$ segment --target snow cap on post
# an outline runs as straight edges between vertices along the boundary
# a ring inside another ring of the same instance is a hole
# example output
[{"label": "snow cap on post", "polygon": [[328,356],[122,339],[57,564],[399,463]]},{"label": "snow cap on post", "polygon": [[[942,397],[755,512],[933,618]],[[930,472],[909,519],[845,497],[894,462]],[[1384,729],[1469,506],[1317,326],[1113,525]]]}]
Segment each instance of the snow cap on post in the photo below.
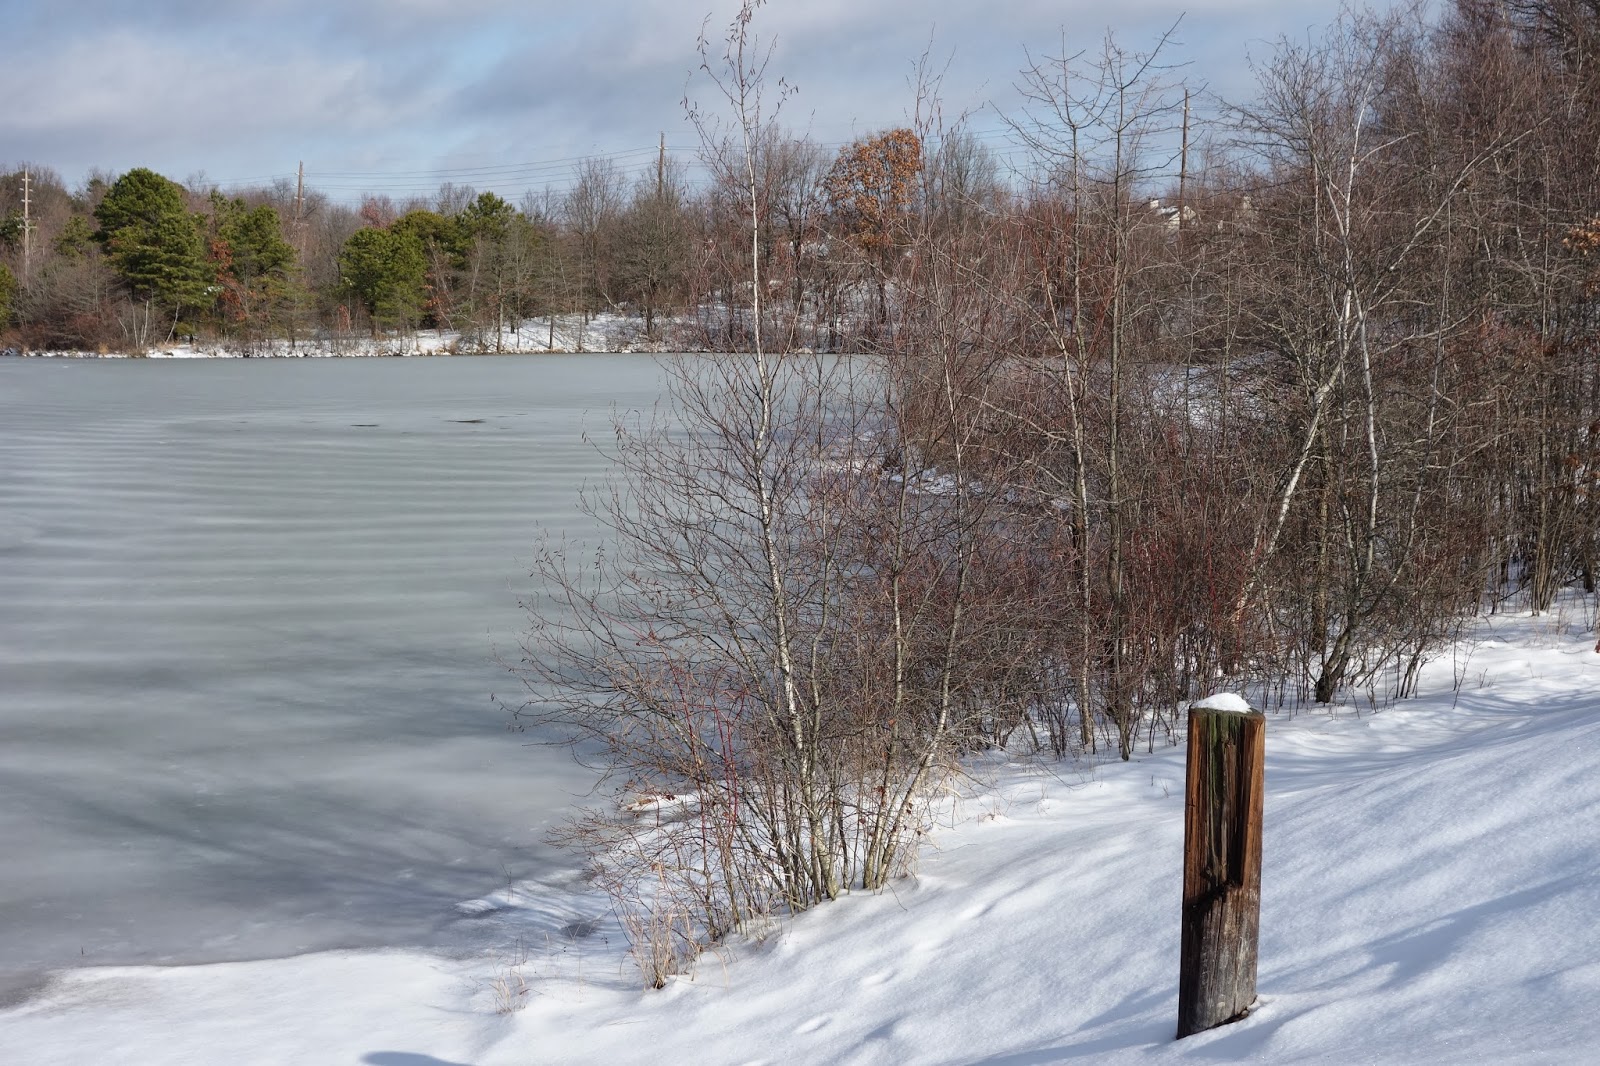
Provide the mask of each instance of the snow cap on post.
[{"label": "snow cap on post", "polygon": [[1237,713],[1250,713],[1252,709],[1244,698],[1234,693],[1223,692],[1214,694],[1204,699],[1191,704],[1190,710],[1206,710]]}]

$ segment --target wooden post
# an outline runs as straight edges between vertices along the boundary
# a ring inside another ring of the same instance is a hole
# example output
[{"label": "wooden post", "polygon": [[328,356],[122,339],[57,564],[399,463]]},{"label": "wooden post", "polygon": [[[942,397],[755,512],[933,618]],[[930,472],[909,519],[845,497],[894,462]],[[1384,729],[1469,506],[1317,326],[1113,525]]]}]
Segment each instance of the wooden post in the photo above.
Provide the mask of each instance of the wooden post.
[{"label": "wooden post", "polygon": [[1192,706],[1189,713],[1178,1039],[1242,1018],[1255,999],[1259,924],[1265,718],[1235,696],[1222,696]]}]

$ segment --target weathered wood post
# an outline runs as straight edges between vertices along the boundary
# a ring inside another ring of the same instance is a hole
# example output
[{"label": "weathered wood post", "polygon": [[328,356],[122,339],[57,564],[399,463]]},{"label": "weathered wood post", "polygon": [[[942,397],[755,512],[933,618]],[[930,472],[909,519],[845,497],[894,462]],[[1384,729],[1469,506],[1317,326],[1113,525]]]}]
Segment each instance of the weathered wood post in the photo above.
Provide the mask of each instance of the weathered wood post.
[{"label": "weathered wood post", "polygon": [[1240,1018],[1256,999],[1263,805],[1265,718],[1236,696],[1222,695],[1200,702],[1189,710],[1178,1039]]}]

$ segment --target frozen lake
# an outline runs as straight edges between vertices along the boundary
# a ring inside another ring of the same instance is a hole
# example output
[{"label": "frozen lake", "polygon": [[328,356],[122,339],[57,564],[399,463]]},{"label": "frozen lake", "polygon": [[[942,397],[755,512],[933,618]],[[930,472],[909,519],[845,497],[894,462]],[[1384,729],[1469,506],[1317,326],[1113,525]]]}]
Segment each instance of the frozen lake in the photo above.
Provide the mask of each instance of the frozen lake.
[{"label": "frozen lake", "polygon": [[604,475],[604,461],[581,435],[609,431],[611,410],[649,408],[659,394],[660,373],[646,356],[153,362],[0,359],[0,934],[0,1002],[20,994],[50,969],[73,965],[260,958],[342,946],[462,944],[457,903],[529,875],[561,882],[573,865],[541,843],[545,828],[593,783],[565,754],[510,732],[490,693],[517,694],[495,654],[515,659],[531,548],[539,529],[587,531],[575,508],[578,484]]}]

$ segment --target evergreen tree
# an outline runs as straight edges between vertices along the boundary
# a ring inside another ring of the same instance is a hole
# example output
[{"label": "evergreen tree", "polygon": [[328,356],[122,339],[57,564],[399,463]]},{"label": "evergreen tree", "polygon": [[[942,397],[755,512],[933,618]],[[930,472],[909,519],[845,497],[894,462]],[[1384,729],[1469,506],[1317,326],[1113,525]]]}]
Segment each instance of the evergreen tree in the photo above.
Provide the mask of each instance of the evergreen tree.
[{"label": "evergreen tree", "polygon": [[24,228],[24,217],[20,211],[13,211],[0,217],[0,245],[10,249],[16,249],[21,245]]},{"label": "evergreen tree", "polygon": [[497,243],[504,241],[518,213],[512,205],[492,192],[484,192],[464,208],[455,219],[464,243],[469,245],[477,239]]},{"label": "evergreen tree", "polygon": [[357,231],[347,239],[339,255],[340,275],[342,286],[368,312],[374,337],[380,326],[401,327],[411,325],[417,320],[423,301],[427,262],[421,241],[411,232],[400,228],[393,229],[368,228]]},{"label": "evergreen tree", "polygon": [[464,254],[464,242],[462,232],[455,219],[427,210],[414,210],[402,215],[389,229],[398,235],[414,238],[426,254],[432,257],[442,257],[454,266],[459,266]]},{"label": "evergreen tree", "polygon": [[4,264],[0,264],[0,330],[6,329],[11,323],[13,305],[17,288],[16,278]]},{"label": "evergreen tree", "polygon": [[463,208],[454,219],[464,250],[455,292],[458,327],[467,332],[467,341],[500,351],[504,340],[502,330],[508,321],[517,321],[523,302],[518,288],[525,288],[526,257],[518,254],[526,248],[528,223],[513,206],[492,192],[483,192]]},{"label": "evergreen tree", "polygon": [[414,239],[422,253],[425,266],[422,285],[421,320],[428,326],[438,328],[453,325],[453,317],[457,309],[456,290],[459,276],[466,268],[471,241],[465,237],[456,217],[425,210],[413,210],[398,218],[390,229],[397,237]]},{"label": "evergreen tree", "polygon": [[265,204],[249,210],[242,199],[230,199],[213,192],[211,255],[220,289],[218,300],[224,321],[267,325],[294,292],[296,257],[293,247],[283,238],[281,221],[275,209]]},{"label": "evergreen tree", "polygon": [[77,260],[87,255],[94,242],[95,234],[84,215],[74,214],[69,216],[53,246],[56,254],[62,257]]},{"label": "evergreen tree", "polygon": [[110,188],[94,213],[101,227],[94,237],[104,245],[109,260],[136,299],[153,302],[177,316],[185,310],[198,310],[210,303],[215,288],[197,218],[188,212],[181,187],[147,168],[138,168],[123,175]]},{"label": "evergreen tree", "polygon": [[233,201],[237,208],[219,227],[219,236],[228,243],[231,252],[234,276],[242,282],[270,276],[285,277],[294,266],[295,254],[293,247],[283,238],[280,219],[274,207],[264,204],[245,212],[242,201]]}]

